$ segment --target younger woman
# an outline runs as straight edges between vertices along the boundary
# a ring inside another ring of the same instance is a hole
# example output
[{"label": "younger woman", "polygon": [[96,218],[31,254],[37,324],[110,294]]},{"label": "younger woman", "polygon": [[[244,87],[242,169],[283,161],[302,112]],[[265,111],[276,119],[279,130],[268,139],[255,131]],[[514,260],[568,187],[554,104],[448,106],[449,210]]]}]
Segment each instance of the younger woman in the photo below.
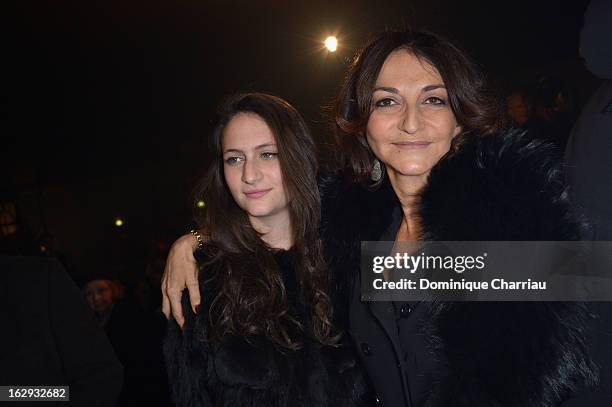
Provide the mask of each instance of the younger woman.
[{"label": "younger woman", "polygon": [[320,201],[316,180],[317,166],[314,144],[300,114],[285,101],[273,96],[255,93],[236,96],[222,106],[220,121],[213,134],[214,159],[203,182],[202,198],[208,203],[198,225],[210,235],[199,254],[199,265],[208,271],[201,274],[202,312],[197,315],[189,307],[187,296],[183,298],[185,321],[182,331],[175,322],[171,322],[165,350],[173,397],[178,406],[354,406],[367,404],[366,388],[350,346],[345,344],[337,328],[342,328],[342,315],[335,313],[332,304],[337,296],[329,290],[330,280],[322,255],[322,246],[319,237]]}]

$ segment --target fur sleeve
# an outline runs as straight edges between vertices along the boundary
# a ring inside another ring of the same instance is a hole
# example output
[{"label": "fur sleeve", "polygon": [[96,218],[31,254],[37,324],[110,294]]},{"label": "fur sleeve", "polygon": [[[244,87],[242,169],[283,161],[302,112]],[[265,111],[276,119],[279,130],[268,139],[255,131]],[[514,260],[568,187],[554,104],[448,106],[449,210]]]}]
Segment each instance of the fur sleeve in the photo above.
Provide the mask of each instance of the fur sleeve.
[{"label": "fur sleeve", "polygon": [[168,373],[171,396],[174,403],[177,407],[198,407],[214,405],[212,394],[207,385],[210,381],[212,369],[212,362],[207,344],[199,340],[205,332],[199,318],[194,314],[189,305],[188,295],[184,292],[182,300],[183,312],[185,316],[185,323],[183,331],[173,318],[168,324],[168,331],[164,343],[164,354]]}]

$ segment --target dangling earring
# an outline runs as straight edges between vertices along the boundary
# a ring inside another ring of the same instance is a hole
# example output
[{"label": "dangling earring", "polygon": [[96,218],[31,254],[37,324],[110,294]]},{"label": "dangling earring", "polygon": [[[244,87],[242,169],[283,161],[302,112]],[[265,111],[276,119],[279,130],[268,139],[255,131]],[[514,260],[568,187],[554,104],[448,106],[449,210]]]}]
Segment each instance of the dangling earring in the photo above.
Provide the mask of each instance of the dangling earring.
[{"label": "dangling earring", "polygon": [[383,171],[382,166],[379,160],[375,158],[371,173],[371,180],[375,182],[377,182],[381,180],[383,176]]}]

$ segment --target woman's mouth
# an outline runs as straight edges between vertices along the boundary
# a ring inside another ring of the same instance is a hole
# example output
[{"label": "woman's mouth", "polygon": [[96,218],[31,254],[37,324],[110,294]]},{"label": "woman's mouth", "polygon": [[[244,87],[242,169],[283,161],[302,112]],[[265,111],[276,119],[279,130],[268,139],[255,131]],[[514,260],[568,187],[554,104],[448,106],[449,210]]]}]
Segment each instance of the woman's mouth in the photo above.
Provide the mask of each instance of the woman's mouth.
[{"label": "woman's mouth", "polygon": [[414,150],[427,148],[432,143],[428,141],[402,141],[400,142],[399,142],[391,143],[398,148],[404,150]]},{"label": "woman's mouth", "polygon": [[253,190],[244,192],[245,195],[249,198],[258,198],[263,196],[268,193],[271,189],[259,189],[257,190]]}]

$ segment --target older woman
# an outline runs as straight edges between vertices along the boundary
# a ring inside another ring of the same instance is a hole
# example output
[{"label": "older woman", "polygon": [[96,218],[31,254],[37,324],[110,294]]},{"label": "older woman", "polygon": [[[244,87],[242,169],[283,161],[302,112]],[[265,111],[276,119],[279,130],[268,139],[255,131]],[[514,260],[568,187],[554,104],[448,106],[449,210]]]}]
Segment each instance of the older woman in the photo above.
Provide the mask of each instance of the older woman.
[{"label": "older woman", "polygon": [[[569,399],[582,385],[596,382],[598,372],[585,350],[584,330],[587,313],[580,304],[552,303],[454,303],[362,302],[359,280],[360,241],[380,240],[396,241],[431,240],[576,240],[580,229],[570,214],[560,172],[547,144],[527,140],[518,133],[498,134],[497,107],[490,97],[481,74],[466,55],[444,39],[432,34],[412,32],[388,32],[375,39],[357,56],[340,91],[335,108],[335,129],[340,177],[323,181],[323,234],[329,266],[334,273],[336,285],[343,287],[348,301],[349,331],[381,401],[386,406],[556,406]],[[181,257],[189,259],[194,243],[183,237],[174,247],[164,285],[167,293],[175,297],[193,272],[188,261],[175,261]],[[199,294],[190,289],[192,303],[197,303]],[[170,300],[166,297],[165,312],[170,313]]]}]

